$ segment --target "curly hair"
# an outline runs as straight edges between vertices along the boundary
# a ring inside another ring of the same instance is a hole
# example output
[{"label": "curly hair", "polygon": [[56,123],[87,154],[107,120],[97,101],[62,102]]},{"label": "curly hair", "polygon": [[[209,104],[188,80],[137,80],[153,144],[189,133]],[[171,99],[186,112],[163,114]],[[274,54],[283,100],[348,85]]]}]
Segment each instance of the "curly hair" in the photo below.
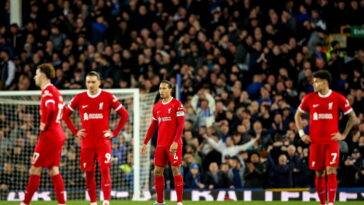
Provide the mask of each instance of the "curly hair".
[{"label": "curly hair", "polygon": [[49,63],[44,63],[40,65],[39,64],[38,68],[41,72],[45,74],[48,79],[52,79],[55,78],[55,70],[53,65]]}]

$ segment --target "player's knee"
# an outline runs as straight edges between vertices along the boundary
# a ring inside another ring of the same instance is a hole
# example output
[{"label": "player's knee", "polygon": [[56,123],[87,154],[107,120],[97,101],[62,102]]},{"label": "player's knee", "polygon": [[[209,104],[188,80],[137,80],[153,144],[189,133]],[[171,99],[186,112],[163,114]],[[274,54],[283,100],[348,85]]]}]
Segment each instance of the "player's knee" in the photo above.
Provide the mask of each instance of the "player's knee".
[{"label": "player's knee", "polygon": [[55,176],[59,174],[59,168],[57,167],[53,167],[49,169],[48,168],[48,172],[50,176]]},{"label": "player's knee", "polygon": [[163,176],[164,172],[164,168],[158,167],[156,167],[154,171],[154,175],[157,176]]},{"label": "player's knee", "polygon": [[41,172],[42,168],[40,167],[35,167],[31,166],[31,168],[29,170],[29,174],[32,175],[41,175]]},{"label": "player's knee", "polygon": [[326,170],[327,174],[336,174],[337,172],[336,167],[327,167]]},{"label": "player's knee", "polygon": [[315,172],[317,177],[321,177],[325,176],[326,172],[327,171],[323,170],[321,171],[317,171]]},{"label": "player's knee", "polygon": [[180,167],[178,166],[172,166],[172,172],[173,176],[177,176],[181,174]]}]

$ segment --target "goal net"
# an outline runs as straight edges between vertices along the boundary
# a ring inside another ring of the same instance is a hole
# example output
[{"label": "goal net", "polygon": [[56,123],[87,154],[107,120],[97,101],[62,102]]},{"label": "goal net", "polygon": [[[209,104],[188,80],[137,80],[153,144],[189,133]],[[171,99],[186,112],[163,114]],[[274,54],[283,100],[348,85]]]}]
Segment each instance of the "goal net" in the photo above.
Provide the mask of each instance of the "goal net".
[{"label": "goal net", "polygon": [[[29,177],[28,172],[34,148],[38,139],[39,131],[39,113],[40,91],[18,91],[12,92],[6,91],[0,93],[0,190],[0,200],[18,201],[23,199],[24,195],[24,191]],[[152,109],[155,99],[157,93],[140,94],[138,89],[110,89],[105,90],[115,95],[122,103],[129,112],[129,119],[124,128],[117,137],[112,139],[113,157],[113,161],[111,167],[111,173],[113,186],[111,195],[112,199],[125,199],[142,200],[146,197],[143,193],[149,190],[151,165],[150,158],[150,150],[148,149],[146,155],[140,156],[139,152],[149,125],[151,119]],[[62,125],[67,137],[63,150],[61,158],[60,172],[63,176],[68,199],[83,200],[88,198],[85,186],[84,174],[79,167],[80,141],[69,130],[63,122]],[[33,200],[46,200],[55,199],[53,191],[53,186],[46,169],[43,169],[41,180],[41,184],[37,192],[34,196]],[[85,90],[63,90],[61,92],[66,104],[77,94]],[[116,127],[119,117],[113,110],[110,116],[110,128],[112,129]],[[97,166],[97,172],[96,177],[98,188],[98,199],[102,201],[102,194],[100,190],[101,177]],[[78,111],[75,111],[71,117],[76,126],[80,129],[80,120]]]}]

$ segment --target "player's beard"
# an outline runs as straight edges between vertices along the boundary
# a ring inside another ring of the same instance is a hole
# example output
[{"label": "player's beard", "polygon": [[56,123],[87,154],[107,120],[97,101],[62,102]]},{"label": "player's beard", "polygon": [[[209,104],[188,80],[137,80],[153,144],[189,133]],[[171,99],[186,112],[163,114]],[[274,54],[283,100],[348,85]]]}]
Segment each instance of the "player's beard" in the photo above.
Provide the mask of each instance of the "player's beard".
[{"label": "player's beard", "polygon": [[316,92],[320,92],[320,90],[318,86],[314,87],[316,86],[313,87],[315,93]]},{"label": "player's beard", "polygon": [[164,95],[160,93],[160,98],[163,99],[164,99]]}]

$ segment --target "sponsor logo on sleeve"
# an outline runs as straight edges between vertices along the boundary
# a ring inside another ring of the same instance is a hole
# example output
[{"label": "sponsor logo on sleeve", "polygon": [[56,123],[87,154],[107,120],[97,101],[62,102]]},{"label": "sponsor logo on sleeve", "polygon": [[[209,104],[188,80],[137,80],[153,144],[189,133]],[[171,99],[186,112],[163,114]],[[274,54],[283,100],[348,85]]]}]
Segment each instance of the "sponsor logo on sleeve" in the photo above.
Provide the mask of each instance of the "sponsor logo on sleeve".
[{"label": "sponsor logo on sleeve", "polygon": [[184,111],[178,111],[176,114],[177,118],[179,116],[184,116]]}]

